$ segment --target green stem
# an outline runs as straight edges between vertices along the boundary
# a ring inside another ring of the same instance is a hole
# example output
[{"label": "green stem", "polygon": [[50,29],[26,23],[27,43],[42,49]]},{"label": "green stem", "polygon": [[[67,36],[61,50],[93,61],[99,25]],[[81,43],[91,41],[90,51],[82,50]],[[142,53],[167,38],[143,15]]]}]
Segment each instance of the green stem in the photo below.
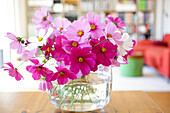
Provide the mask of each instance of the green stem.
[{"label": "green stem", "polygon": [[17,66],[17,68],[21,66],[23,64],[29,60],[33,58],[35,58],[36,57],[32,57],[32,58],[30,58],[24,61]]},{"label": "green stem", "polygon": [[105,39],[95,45],[92,47],[94,47],[100,44],[106,40],[108,39]]},{"label": "green stem", "polygon": [[72,91],[69,90],[62,100],[59,105],[59,107],[60,109],[62,104],[66,98],[70,93]]},{"label": "green stem", "polygon": [[54,93],[58,86],[58,83],[56,87],[54,87],[52,95],[54,95]]}]

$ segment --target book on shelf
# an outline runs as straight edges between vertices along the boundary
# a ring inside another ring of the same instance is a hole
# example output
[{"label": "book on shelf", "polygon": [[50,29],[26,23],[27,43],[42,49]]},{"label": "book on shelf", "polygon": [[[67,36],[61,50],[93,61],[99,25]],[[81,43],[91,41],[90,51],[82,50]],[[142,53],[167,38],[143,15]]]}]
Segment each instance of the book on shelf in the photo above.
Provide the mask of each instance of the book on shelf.
[{"label": "book on shelf", "polygon": [[142,11],[151,11],[152,10],[154,1],[152,0],[140,0],[139,3],[139,9]]},{"label": "book on shelf", "polygon": [[37,7],[44,7],[42,6],[48,7],[52,7],[53,3],[53,0],[28,0],[28,6]]},{"label": "book on shelf", "polygon": [[91,10],[96,11],[101,11],[104,10],[102,11],[106,10],[110,10],[108,9],[109,7],[109,0],[81,0],[81,9],[84,11],[93,11]]},{"label": "book on shelf", "polygon": [[137,32],[137,27],[134,23],[134,25],[126,25],[125,31],[129,33],[130,34],[138,33]]},{"label": "book on shelf", "polygon": [[139,24],[153,24],[153,20],[154,16],[153,13],[139,12],[138,14],[138,18]]},{"label": "book on shelf", "polygon": [[122,11],[126,12],[130,12],[128,11],[135,12],[136,10],[136,5],[135,0],[118,0],[118,2],[116,6],[116,11],[122,12],[120,11],[124,12]]},{"label": "book on shelf", "polygon": [[123,4],[127,4],[134,3],[135,5],[136,1],[137,0],[118,0],[118,3]]},{"label": "book on shelf", "polygon": [[136,24],[137,23],[137,19],[135,14],[129,12],[127,13],[118,13],[118,18],[119,16],[122,20],[123,21],[127,24],[130,24],[128,25],[132,24]]}]

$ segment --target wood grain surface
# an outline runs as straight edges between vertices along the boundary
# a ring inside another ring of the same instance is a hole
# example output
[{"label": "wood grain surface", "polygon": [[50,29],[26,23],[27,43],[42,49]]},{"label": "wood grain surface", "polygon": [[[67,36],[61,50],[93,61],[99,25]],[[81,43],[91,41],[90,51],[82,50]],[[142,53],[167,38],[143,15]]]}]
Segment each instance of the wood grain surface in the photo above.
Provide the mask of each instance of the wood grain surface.
[{"label": "wood grain surface", "polygon": [[[46,92],[2,92],[4,93],[0,93],[0,113],[71,113],[66,111],[61,111],[54,107],[50,102],[48,98],[48,96]],[[96,111],[86,112],[87,113],[161,113],[161,111],[158,106],[155,105],[153,101],[149,98],[145,92],[135,91],[128,91],[114,92],[114,90],[112,93],[112,97],[108,105],[106,106],[102,109]]]},{"label": "wood grain surface", "polygon": [[170,92],[147,92],[148,96],[161,108],[164,112],[165,113],[170,113]]}]

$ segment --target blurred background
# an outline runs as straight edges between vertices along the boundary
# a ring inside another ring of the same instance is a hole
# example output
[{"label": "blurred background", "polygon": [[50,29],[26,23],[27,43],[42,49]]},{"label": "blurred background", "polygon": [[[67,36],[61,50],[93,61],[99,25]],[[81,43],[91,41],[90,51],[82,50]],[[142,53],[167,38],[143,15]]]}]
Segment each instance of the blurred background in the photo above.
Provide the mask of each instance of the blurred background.
[{"label": "blurred background", "polygon": [[[137,41],[137,45],[135,48],[134,55],[129,59],[132,63],[126,66],[121,66],[121,68],[114,68],[113,75],[113,90],[132,90],[155,91],[170,91],[170,0],[0,0],[0,63],[0,67],[6,62],[19,62],[20,56],[16,54],[16,51],[11,51],[9,47],[10,41],[5,37],[7,32],[10,32],[22,37],[28,38],[30,36],[36,35],[36,31],[34,23],[33,24],[32,19],[36,10],[40,10],[43,6],[47,7],[53,18],[53,20],[64,17],[72,21],[78,19],[82,16],[85,16],[87,12],[91,11],[95,14],[98,14],[102,16],[101,22],[105,22],[105,20],[108,14],[112,15],[114,17],[119,17],[127,24],[125,31],[129,33],[131,38],[135,39]],[[0,91],[36,91],[39,83],[35,81],[33,81],[29,73],[23,71],[25,79],[24,81],[17,82],[12,78],[9,77],[7,73],[0,70]]]}]

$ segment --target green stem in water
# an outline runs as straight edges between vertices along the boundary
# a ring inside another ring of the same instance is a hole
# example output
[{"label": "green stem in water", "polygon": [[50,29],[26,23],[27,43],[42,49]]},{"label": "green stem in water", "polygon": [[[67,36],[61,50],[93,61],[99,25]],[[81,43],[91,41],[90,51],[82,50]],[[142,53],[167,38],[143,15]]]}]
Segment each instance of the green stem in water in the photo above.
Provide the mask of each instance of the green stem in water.
[{"label": "green stem in water", "polygon": [[64,101],[69,94],[70,94],[71,90],[68,90],[67,94],[66,94],[62,100],[59,105],[59,108],[61,108],[61,106]]}]

